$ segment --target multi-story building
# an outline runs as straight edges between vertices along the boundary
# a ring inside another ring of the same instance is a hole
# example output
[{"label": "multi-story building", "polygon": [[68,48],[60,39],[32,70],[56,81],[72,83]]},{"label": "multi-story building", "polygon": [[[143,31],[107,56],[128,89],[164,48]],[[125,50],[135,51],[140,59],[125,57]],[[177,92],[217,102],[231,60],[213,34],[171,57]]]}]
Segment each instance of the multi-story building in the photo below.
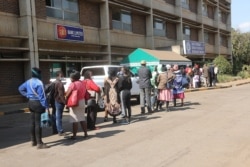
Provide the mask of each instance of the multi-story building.
[{"label": "multi-story building", "polygon": [[[0,104],[16,102],[20,101],[20,96],[17,90],[18,86],[30,76],[30,69],[35,66],[41,67],[43,74],[43,80],[46,84],[53,72],[59,69],[64,70],[66,77],[72,68],[78,70],[85,65],[118,64],[127,55],[137,48],[141,48],[165,50],[171,50],[187,57],[194,62],[205,61],[213,59],[220,54],[231,60],[231,0],[4,0],[0,0],[0,74],[1,78],[0,83]],[[190,45],[184,41],[192,41],[195,46],[206,48],[200,52],[188,52]]]}]

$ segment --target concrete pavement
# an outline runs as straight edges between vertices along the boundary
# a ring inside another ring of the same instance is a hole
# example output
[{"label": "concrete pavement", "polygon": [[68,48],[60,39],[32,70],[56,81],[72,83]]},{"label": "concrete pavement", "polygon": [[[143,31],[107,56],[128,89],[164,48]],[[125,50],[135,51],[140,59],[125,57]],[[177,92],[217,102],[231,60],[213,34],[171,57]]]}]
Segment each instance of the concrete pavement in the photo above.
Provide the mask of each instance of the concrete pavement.
[{"label": "concrete pavement", "polygon": [[[185,91],[186,93],[191,92],[201,91],[208,90],[220,89],[227,88],[235,86],[241,86],[239,85],[249,84],[250,82],[250,78],[246,79],[236,80],[235,81],[223,83],[218,83],[216,87],[204,87],[192,89],[186,89]],[[17,113],[22,113],[29,112],[29,109],[27,107],[27,103],[19,103],[17,104],[12,104],[0,105],[0,116],[2,116]]]}]

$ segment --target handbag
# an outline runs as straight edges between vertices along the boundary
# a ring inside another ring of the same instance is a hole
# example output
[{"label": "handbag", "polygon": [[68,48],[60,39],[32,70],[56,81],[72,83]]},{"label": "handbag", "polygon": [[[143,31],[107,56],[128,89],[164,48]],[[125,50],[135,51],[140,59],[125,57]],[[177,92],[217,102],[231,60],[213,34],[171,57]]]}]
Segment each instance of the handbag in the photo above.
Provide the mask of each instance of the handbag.
[{"label": "handbag", "polygon": [[51,124],[51,118],[49,113],[47,112],[45,112],[41,114],[41,127],[44,128],[51,127],[52,122]]},{"label": "handbag", "polygon": [[182,85],[182,88],[187,88],[189,85],[189,83],[186,77],[182,77],[182,82],[181,80],[182,84],[181,82]]},{"label": "handbag", "polygon": [[74,107],[78,106],[78,90],[73,90],[70,95],[67,101],[67,106],[70,107]]}]

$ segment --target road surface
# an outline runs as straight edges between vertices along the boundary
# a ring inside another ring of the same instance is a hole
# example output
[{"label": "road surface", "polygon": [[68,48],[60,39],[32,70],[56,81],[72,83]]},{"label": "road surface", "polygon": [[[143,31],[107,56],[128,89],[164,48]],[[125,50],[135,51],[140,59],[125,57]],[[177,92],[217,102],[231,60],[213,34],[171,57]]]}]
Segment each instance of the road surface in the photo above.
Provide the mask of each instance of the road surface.
[{"label": "road surface", "polygon": [[[43,141],[52,147],[48,149],[38,150],[31,146],[29,139],[29,113],[7,115],[0,118],[0,167],[11,167],[15,166],[22,167],[36,166],[51,167],[77,167],[81,166],[92,167],[181,167],[250,167],[250,106],[249,96],[250,84],[230,88],[186,93],[185,106],[172,108],[172,112],[157,112],[150,115],[140,115],[139,105],[134,105],[132,108],[133,117],[130,125],[112,124],[112,119],[108,122],[103,122],[103,112],[98,112],[98,126],[102,129],[94,131],[89,131],[90,138],[86,140],[83,139],[83,132],[79,128],[78,139],[73,141],[57,135],[51,135],[51,129],[45,129]],[[68,113],[64,113],[63,123],[66,132],[69,136],[71,131],[71,126],[68,122]]]}]

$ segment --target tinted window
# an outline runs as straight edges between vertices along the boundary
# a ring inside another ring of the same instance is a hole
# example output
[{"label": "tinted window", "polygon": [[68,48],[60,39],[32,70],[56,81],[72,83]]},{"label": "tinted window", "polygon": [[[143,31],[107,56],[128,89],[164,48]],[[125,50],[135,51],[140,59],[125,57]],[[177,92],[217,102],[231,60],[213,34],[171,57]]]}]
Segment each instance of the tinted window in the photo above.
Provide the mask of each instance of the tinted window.
[{"label": "tinted window", "polygon": [[88,70],[92,72],[93,76],[101,75],[105,75],[104,70],[103,68],[91,68],[89,69],[83,69],[82,74],[83,76],[84,74],[87,70]]}]

